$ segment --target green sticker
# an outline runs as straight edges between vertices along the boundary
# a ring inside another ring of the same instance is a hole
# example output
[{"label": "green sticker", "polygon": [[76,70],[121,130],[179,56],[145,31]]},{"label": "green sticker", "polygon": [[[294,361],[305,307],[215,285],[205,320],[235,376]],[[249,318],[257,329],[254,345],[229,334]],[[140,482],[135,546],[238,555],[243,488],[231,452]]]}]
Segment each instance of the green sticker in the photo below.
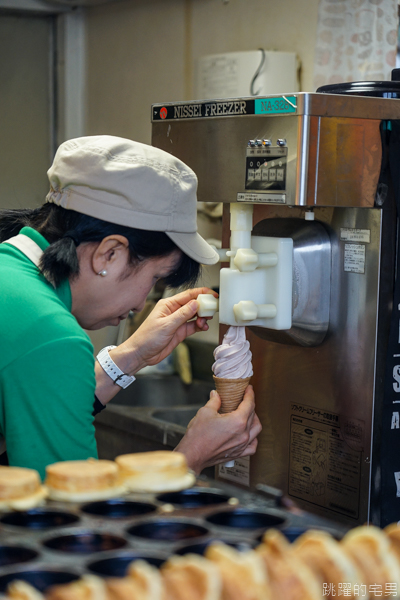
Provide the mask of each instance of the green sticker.
[{"label": "green sticker", "polygon": [[297,100],[296,96],[280,96],[282,97],[259,98],[255,99],[255,114],[282,114],[295,113],[297,109]]}]

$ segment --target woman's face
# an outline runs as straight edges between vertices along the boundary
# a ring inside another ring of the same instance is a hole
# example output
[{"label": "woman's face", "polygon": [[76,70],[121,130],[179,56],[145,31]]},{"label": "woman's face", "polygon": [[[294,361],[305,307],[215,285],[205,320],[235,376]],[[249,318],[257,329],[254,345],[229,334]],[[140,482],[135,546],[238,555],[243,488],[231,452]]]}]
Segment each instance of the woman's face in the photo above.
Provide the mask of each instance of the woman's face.
[{"label": "woman's face", "polygon": [[[150,291],[157,281],[164,278],[174,272],[179,264],[181,253],[178,249],[165,257],[147,259],[137,265],[133,266],[127,261],[129,257],[127,248],[115,247],[111,251],[104,255],[102,263],[92,257],[92,268],[88,268],[88,261],[80,258],[80,276],[71,282],[72,304],[72,312],[82,327],[88,330],[95,330],[108,326],[116,326],[127,317],[130,311],[139,312],[144,308],[146,299]],[[106,275],[102,276],[97,273],[105,269]]]}]

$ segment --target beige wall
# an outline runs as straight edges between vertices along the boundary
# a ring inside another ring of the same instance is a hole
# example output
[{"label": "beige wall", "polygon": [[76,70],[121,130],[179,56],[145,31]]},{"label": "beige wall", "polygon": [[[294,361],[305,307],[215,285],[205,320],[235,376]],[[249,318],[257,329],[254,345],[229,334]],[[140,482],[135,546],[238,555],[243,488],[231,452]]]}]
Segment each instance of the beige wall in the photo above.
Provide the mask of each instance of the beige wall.
[{"label": "beige wall", "polygon": [[89,135],[104,133],[123,136],[149,143],[151,138],[150,108],[152,103],[192,99],[196,61],[198,57],[213,53],[252,50],[262,47],[267,50],[296,51],[302,64],[301,91],[314,91],[312,83],[318,0],[231,0],[227,3],[220,0],[124,0],[119,2],[98,6],[87,10],[87,24],[88,76],[86,130]]},{"label": "beige wall", "polygon": [[33,18],[26,15],[14,15],[0,14],[0,21],[0,208],[24,208],[37,206],[43,202],[49,187],[46,173],[53,154],[51,130],[50,67],[50,38],[52,24],[48,17],[39,17]]}]

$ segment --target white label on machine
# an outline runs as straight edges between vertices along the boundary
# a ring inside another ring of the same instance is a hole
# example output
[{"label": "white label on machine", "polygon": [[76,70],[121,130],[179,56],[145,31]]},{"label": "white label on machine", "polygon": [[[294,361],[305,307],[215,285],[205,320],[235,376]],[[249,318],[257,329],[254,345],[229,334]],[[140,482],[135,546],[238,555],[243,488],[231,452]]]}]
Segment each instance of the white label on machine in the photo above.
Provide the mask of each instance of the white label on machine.
[{"label": "white label on machine", "polygon": [[269,194],[263,193],[237,193],[237,202],[260,203],[271,203],[286,204],[286,194],[272,193],[274,194],[268,193]]},{"label": "white label on machine", "polygon": [[227,467],[223,464],[218,465],[218,476],[225,479],[238,483],[242,485],[249,486],[250,484],[250,457],[243,457],[235,460],[235,464],[232,468]]},{"label": "white label on machine", "polygon": [[365,273],[365,244],[358,244],[346,243],[344,250],[344,272]]},{"label": "white label on machine", "polygon": [[360,497],[361,461],[364,439],[364,422],[357,419],[341,416],[327,410],[300,404],[291,404],[290,437],[289,494],[311,503],[354,518],[358,518]]},{"label": "white label on machine", "polygon": [[340,239],[343,241],[355,242],[370,243],[371,239],[371,231],[367,229],[345,228],[340,228]]}]

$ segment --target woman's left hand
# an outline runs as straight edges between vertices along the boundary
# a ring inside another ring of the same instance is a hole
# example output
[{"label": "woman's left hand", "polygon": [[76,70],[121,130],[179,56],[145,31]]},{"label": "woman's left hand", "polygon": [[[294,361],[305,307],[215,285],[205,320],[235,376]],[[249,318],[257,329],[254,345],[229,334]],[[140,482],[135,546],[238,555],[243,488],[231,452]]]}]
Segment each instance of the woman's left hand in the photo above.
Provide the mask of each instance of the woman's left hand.
[{"label": "woman's left hand", "polygon": [[194,318],[198,309],[197,295],[202,294],[212,294],[218,298],[217,292],[205,287],[185,291],[157,302],[156,306],[147,318],[131,337],[118,347],[119,351],[130,353],[135,363],[129,371],[133,373],[148,365],[154,365],[158,363],[171,353],[175,347],[187,337],[197,332],[208,330],[207,318]]}]

